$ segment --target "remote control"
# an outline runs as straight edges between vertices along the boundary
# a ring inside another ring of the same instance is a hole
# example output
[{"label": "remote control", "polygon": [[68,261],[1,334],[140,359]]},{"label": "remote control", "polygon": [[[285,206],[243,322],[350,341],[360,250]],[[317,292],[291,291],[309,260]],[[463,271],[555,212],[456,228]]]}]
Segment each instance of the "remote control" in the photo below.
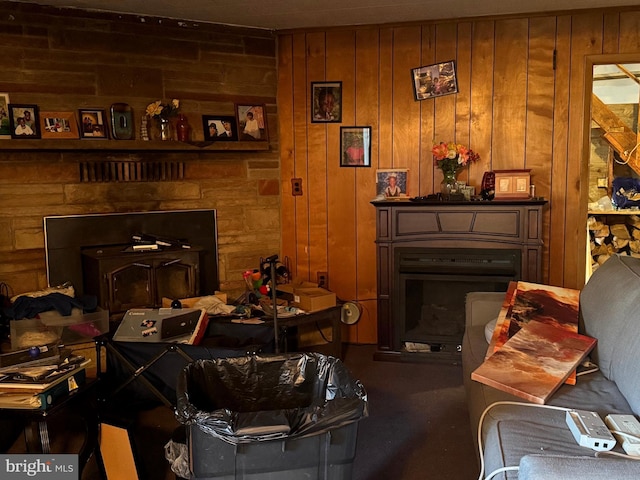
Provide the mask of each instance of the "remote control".
[{"label": "remote control", "polygon": [[627,454],[633,456],[640,456],[640,438],[634,438],[614,432],[620,432],[627,433],[636,437],[640,437],[640,423],[633,415],[617,414],[610,414],[605,417],[605,422],[612,431],[614,435],[620,443]]}]

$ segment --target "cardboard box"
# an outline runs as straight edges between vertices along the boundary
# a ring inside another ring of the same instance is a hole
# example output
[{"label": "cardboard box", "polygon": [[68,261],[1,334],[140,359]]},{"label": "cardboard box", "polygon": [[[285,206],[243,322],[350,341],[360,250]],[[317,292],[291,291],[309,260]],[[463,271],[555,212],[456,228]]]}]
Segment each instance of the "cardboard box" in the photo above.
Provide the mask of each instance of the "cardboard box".
[{"label": "cardboard box", "polygon": [[313,312],[336,306],[336,297],[335,293],[329,291],[318,287],[314,284],[309,282],[296,283],[281,285],[276,288],[282,292],[289,293],[292,297],[291,302],[293,306],[301,309],[306,312]]},{"label": "cardboard box", "polygon": [[296,289],[294,292],[294,300],[293,305],[307,312],[313,312],[336,306],[336,295],[334,293],[322,288],[317,287],[313,288]]}]

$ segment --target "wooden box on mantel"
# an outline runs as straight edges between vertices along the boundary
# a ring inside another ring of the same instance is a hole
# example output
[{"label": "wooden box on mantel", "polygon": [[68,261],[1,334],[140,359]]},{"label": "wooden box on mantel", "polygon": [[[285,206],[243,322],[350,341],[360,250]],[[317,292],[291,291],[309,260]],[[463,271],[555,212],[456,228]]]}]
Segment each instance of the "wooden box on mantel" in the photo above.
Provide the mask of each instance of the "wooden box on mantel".
[{"label": "wooden box on mantel", "polygon": [[530,193],[531,169],[514,169],[512,170],[494,170],[495,176],[495,199],[517,199],[530,198]]}]

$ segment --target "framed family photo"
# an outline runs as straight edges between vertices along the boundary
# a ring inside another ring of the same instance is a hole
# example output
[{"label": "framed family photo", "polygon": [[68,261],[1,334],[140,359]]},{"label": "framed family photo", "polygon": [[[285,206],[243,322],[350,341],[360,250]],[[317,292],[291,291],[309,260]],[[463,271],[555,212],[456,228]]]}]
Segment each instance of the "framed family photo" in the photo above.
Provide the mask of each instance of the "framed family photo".
[{"label": "framed family photo", "polygon": [[105,109],[80,109],[79,112],[81,138],[102,139],[108,139],[108,129],[107,127],[108,123]]},{"label": "framed family photo", "polygon": [[424,66],[415,68],[411,70],[414,89],[414,97],[416,101],[446,95],[457,93],[458,89],[455,67],[455,61],[450,61]]},{"label": "framed family photo", "polygon": [[408,169],[380,169],[376,171],[377,196],[383,195],[386,198],[404,198],[408,197]]},{"label": "framed family photo", "polygon": [[243,141],[268,141],[267,121],[265,105],[254,105],[236,104],[236,115],[238,127],[238,138]]},{"label": "framed family photo", "polygon": [[38,106],[33,104],[9,104],[10,134],[13,139],[36,139],[41,138],[41,132],[40,127]]},{"label": "framed family photo", "polygon": [[314,123],[341,123],[342,119],[341,98],[342,100],[342,81],[335,81],[331,82],[311,82],[311,94],[312,116],[311,121]]},{"label": "framed family photo", "polygon": [[41,120],[40,125],[42,138],[63,139],[78,139],[78,128],[75,117],[74,112],[46,112],[44,111],[39,113]]},{"label": "framed family photo", "polygon": [[238,131],[235,117],[231,116],[207,115],[203,115],[203,123],[204,139],[207,141],[238,141]]},{"label": "framed family photo", "polygon": [[6,93],[0,93],[0,139],[11,139],[11,133],[9,117],[9,95]]},{"label": "framed family photo", "polygon": [[362,127],[358,126],[340,127],[341,138],[340,151],[340,163],[341,167],[371,167],[371,127],[367,126]]}]

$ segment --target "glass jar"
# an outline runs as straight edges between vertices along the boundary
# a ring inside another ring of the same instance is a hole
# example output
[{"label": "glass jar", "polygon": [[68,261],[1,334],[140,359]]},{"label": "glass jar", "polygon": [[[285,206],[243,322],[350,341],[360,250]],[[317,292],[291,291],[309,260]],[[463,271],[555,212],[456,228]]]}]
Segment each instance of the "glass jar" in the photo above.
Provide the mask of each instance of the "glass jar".
[{"label": "glass jar", "polygon": [[174,140],[173,126],[169,119],[160,117],[155,119],[154,124],[154,129],[152,137],[153,140],[167,141]]},{"label": "glass jar", "polygon": [[443,171],[444,178],[441,183],[441,192],[444,198],[444,199],[448,199],[452,193],[456,193],[458,188],[456,177],[457,173],[456,171]]}]

